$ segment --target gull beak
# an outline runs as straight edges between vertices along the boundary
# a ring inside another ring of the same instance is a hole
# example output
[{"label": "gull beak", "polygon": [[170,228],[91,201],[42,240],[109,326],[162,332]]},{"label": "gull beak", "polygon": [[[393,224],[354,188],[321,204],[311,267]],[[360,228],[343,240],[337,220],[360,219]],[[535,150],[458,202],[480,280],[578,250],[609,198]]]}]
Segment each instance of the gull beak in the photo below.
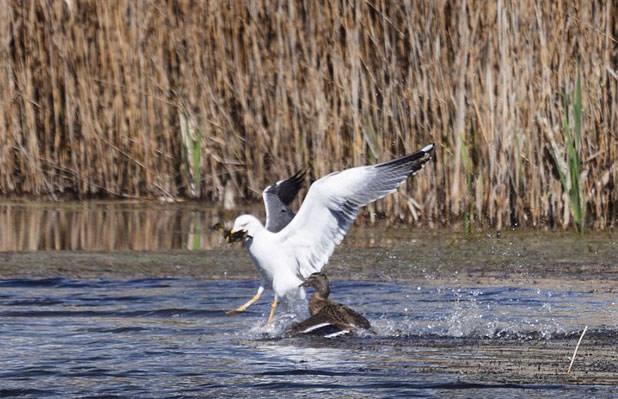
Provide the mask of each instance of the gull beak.
[{"label": "gull beak", "polygon": [[238,241],[242,241],[247,235],[247,231],[243,230],[233,231],[229,230],[231,231],[226,231],[224,232],[224,236],[227,242],[229,243],[233,243]]}]

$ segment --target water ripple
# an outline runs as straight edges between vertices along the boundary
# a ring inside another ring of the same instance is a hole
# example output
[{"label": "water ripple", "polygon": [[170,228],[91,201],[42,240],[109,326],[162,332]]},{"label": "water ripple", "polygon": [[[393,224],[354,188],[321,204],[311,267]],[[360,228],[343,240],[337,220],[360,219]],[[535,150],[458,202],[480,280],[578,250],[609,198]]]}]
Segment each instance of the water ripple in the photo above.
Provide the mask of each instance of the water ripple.
[{"label": "water ripple", "polygon": [[[586,324],[589,349],[618,339],[616,301],[610,293],[536,290],[523,287],[440,287],[364,281],[333,281],[333,299],[350,304],[368,316],[378,331],[378,336],[337,339],[281,337],[280,333],[294,318],[281,312],[275,332],[262,328],[269,307],[265,299],[248,312],[235,317],[228,317],[222,312],[254,294],[254,281],[205,281],[185,279],[81,280],[55,279],[17,279],[0,281],[0,340],[3,344],[0,397],[177,397],[181,396],[254,397],[256,390],[266,396],[307,397],[337,397],[348,395],[356,397],[518,397],[524,392],[531,398],[552,395],[575,398],[588,395],[591,386],[575,386],[555,378],[548,384],[534,383],[534,379],[523,382],[492,379],[492,365],[482,373],[474,370],[490,360],[518,359],[521,342],[532,342],[525,354],[538,362],[566,356]],[[610,360],[581,357],[602,373],[617,372]],[[595,384],[595,397],[609,397],[611,389]],[[552,348],[561,342],[568,342],[568,350]]]}]

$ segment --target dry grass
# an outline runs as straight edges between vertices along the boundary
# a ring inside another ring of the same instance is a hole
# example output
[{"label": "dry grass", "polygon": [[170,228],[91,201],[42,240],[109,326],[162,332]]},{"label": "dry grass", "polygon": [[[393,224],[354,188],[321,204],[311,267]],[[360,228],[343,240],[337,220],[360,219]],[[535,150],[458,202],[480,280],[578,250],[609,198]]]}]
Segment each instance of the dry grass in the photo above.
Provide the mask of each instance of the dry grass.
[{"label": "dry grass", "polygon": [[[73,1],[10,1],[0,11],[0,194],[142,197],[170,197],[195,196],[217,201],[234,192],[240,198],[255,200],[264,185],[307,165],[313,178],[335,169],[386,159],[414,150],[431,141],[438,144],[436,162],[402,190],[373,207],[393,220],[445,225],[462,219],[499,228],[512,225],[570,225],[569,200],[556,173],[552,145],[564,151],[563,121],[569,111],[562,99],[573,91],[578,71],[582,77],[583,121],[580,151],[582,192],[589,222],[595,229],[615,225],[617,212],[618,156],[618,11],[611,0],[599,1],[336,1],[319,4],[309,1]],[[192,143],[201,145],[201,152],[183,148],[181,120],[194,124]]]}]

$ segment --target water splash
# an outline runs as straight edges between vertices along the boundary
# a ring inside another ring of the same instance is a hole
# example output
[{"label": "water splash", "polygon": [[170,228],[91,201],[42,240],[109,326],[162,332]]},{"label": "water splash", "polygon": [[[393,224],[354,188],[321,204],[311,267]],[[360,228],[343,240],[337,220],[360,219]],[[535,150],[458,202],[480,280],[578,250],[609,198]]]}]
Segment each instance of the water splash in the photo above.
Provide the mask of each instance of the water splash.
[{"label": "water splash", "polygon": [[611,306],[598,308],[592,303],[587,303],[580,298],[586,293],[557,292],[546,290],[506,287],[467,288],[435,287],[427,289],[417,287],[402,295],[405,302],[388,313],[379,314],[371,320],[381,336],[398,336],[474,338],[550,339],[556,336],[564,336],[581,330],[588,320],[600,329],[616,327],[614,319],[618,314],[617,309]]}]

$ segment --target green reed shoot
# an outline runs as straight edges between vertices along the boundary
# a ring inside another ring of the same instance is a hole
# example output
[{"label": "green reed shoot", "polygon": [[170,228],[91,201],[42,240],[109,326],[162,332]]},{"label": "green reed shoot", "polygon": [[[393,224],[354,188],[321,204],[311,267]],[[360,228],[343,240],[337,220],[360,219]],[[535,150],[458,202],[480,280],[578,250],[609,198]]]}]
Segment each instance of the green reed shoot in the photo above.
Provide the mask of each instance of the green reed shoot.
[{"label": "green reed shoot", "polygon": [[[583,233],[585,225],[585,208],[580,177],[582,168],[581,154],[582,128],[582,115],[583,111],[582,100],[581,78],[578,73],[575,87],[572,93],[564,96],[564,104],[565,114],[563,120],[562,132],[564,136],[564,141],[566,149],[566,164],[555,161],[558,170],[562,187],[564,191],[568,193],[569,205],[574,225],[579,232]],[[553,154],[555,159],[559,154]],[[565,167],[560,167],[560,165],[565,165]]]}]

